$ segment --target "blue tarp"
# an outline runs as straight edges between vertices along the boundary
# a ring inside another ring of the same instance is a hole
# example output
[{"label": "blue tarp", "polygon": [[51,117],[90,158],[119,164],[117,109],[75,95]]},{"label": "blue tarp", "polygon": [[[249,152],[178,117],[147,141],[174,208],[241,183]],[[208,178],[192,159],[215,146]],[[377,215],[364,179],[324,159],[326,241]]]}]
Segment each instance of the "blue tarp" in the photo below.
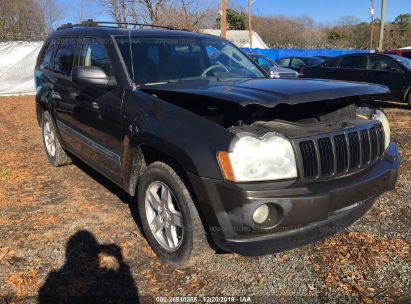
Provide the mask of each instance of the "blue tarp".
[{"label": "blue tarp", "polygon": [[273,49],[260,49],[252,48],[254,49],[246,48],[242,48],[243,51],[248,52],[264,54],[274,60],[286,57],[293,56],[336,56],[348,54],[359,53],[368,53],[368,51],[362,50],[337,49],[289,49],[285,48]]}]

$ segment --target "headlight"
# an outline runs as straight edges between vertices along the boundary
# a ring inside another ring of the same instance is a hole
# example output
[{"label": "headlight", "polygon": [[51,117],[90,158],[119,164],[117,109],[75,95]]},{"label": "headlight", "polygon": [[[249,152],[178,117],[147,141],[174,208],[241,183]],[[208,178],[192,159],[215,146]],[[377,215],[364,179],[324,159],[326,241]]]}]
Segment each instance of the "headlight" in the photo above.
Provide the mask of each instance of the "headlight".
[{"label": "headlight", "polygon": [[257,138],[250,134],[246,133],[241,133],[237,135],[239,138],[235,144],[231,153],[223,152],[218,152],[218,158],[221,169],[225,178],[232,181],[254,181],[273,180],[297,178],[297,171],[295,157],[293,149],[289,140],[282,136],[274,133],[269,133],[260,138]]},{"label": "headlight", "polygon": [[385,149],[387,149],[390,142],[390,129],[388,120],[385,114],[380,110],[375,110],[375,112],[372,116],[372,119],[380,121],[382,123],[385,135]]}]

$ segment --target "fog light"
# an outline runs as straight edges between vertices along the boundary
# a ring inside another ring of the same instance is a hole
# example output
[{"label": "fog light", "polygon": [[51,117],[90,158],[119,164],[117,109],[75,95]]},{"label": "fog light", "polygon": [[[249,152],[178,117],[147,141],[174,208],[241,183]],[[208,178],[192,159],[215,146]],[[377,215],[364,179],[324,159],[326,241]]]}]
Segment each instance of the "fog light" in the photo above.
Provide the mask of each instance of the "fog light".
[{"label": "fog light", "polygon": [[253,216],[253,221],[258,224],[260,224],[264,223],[267,219],[269,215],[269,208],[267,204],[263,204],[254,211]]}]

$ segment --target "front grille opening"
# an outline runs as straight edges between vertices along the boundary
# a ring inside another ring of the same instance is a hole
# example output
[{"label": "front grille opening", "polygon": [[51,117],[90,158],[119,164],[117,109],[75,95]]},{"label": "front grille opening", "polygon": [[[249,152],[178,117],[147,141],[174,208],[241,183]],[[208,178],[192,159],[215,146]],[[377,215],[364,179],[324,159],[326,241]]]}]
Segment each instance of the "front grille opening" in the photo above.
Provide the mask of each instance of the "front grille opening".
[{"label": "front grille opening", "polygon": [[321,174],[325,176],[328,175],[332,175],[334,170],[334,155],[330,138],[320,138],[318,141],[318,146],[320,155],[321,165]]},{"label": "front grille opening", "polygon": [[376,131],[375,127],[374,127],[369,130],[370,138],[371,156],[371,160],[372,162],[376,160],[379,156],[379,145]]},{"label": "front grille opening", "polygon": [[340,173],[348,169],[348,150],[347,143],[345,139],[345,135],[339,135],[334,137],[334,141],[336,153],[337,163],[337,173]]},{"label": "front grille opening", "polygon": [[359,167],[360,165],[360,143],[359,136],[357,132],[352,132],[348,134],[348,135],[350,150],[350,169],[355,169]]},{"label": "front grille opening", "polygon": [[313,141],[303,141],[305,142],[300,142],[300,147],[303,165],[304,177],[307,178],[312,178],[316,177],[318,173],[318,169],[317,156],[315,146]]},{"label": "front grille opening", "polygon": [[361,140],[362,154],[362,165],[366,165],[370,160],[370,144],[368,130],[362,130],[360,133]]},{"label": "front grille opening", "polygon": [[378,139],[379,145],[380,156],[382,156],[384,154],[385,150],[385,135],[384,130],[382,124],[380,124],[376,127]]}]

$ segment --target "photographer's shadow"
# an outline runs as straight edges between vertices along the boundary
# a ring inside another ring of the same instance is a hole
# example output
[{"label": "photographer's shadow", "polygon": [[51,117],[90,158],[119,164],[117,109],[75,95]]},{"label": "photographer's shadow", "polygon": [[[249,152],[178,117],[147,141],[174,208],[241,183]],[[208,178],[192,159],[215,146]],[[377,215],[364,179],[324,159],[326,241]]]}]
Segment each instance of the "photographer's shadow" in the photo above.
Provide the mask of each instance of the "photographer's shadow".
[{"label": "photographer's shadow", "polygon": [[78,231],[68,240],[66,248],[66,261],[62,268],[49,274],[44,284],[39,290],[38,301],[40,304],[59,303],[138,303],[138,292],[134,281],[131,275],[128,265],[124,262],[120,247],[113,244],[99,244],[91,233],[87,231]]}]

